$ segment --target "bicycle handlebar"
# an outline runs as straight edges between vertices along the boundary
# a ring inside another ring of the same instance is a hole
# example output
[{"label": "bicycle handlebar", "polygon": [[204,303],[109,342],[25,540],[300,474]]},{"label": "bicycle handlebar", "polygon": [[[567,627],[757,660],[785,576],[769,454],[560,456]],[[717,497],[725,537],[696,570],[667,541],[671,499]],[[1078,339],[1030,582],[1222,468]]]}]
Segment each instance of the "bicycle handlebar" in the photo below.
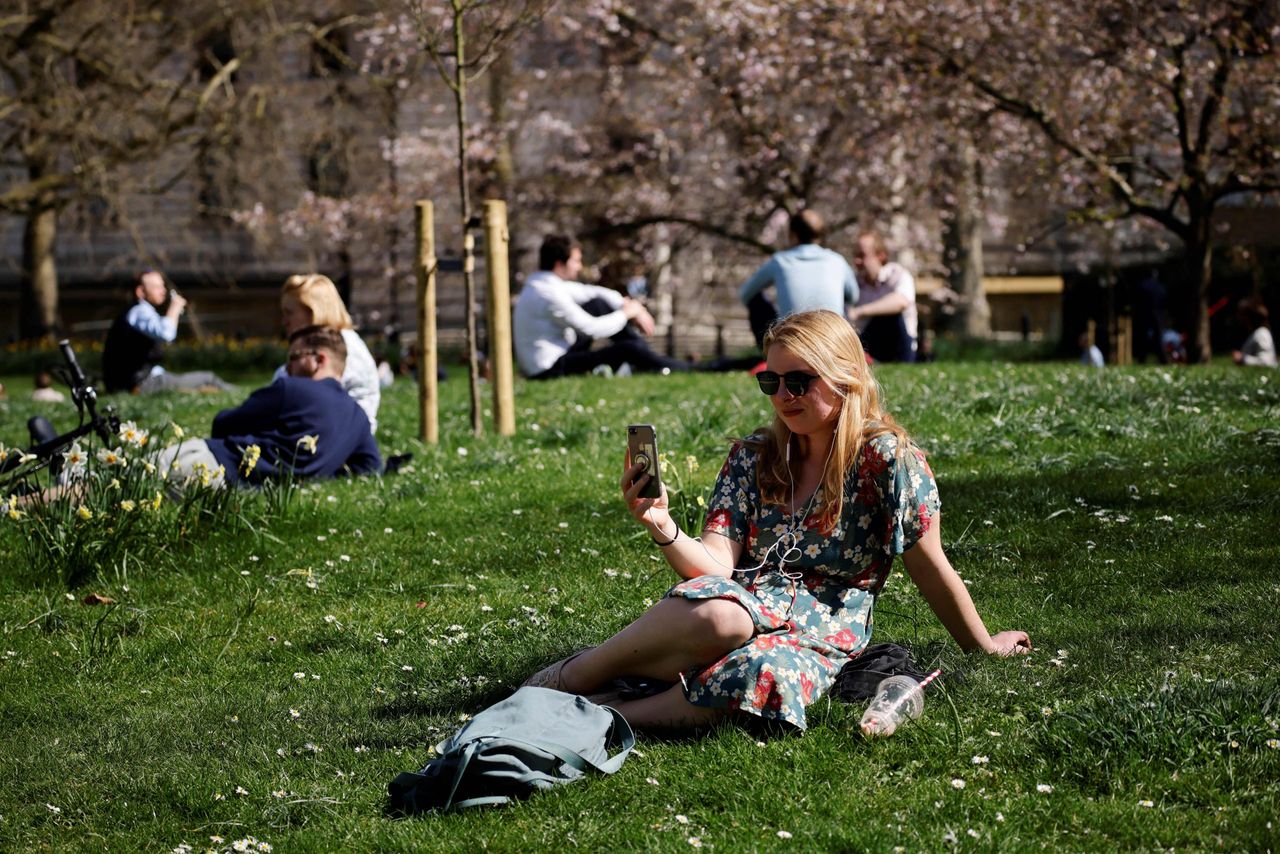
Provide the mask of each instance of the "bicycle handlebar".
[{"label": "bicycle handlebar", "polygon": [[58,344],[64,359],[71,373],[71,378],[76,389],[83,388],[88,385],[87,379],[76,357],[73,349],[69,340],[63,338]]}]

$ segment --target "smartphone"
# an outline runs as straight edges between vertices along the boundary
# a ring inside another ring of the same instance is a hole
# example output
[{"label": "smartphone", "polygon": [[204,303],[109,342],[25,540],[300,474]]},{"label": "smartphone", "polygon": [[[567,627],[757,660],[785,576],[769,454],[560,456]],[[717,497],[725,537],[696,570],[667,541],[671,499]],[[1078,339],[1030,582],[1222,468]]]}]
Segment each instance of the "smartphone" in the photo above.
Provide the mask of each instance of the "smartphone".
[{"label": "smartphone", "polygon": [[648,424],[628,425],[628,448],[627,461],[629,466],[638,464],[642,465],[641,474],[650,474],[650,479],[638,496],[645,498],[658,498],[661,494],[661,484],[658,452],[654,427]]}]

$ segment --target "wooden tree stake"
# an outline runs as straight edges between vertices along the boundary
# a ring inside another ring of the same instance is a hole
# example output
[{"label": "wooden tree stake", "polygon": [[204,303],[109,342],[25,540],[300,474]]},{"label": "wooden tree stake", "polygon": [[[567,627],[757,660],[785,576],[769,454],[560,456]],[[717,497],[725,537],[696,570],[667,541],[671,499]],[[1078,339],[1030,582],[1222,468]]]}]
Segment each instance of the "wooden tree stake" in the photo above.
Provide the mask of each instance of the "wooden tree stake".
[{"label": "wooden tree stake", "polygon": [[484,203],[485,256],[488,285],[488,325],[490,377],[493,393],[493,411],[495,427],[500,435],[514,435],[515,431],[512,349],[512,321],[509,276],[509,239],[506,202],[498,200],[489,200]]},{"label": "wooden tree stake", "polygon": [[438,403],[438,369],[436,311],[436,284],[437,262],[435,251],[433,205],[431,201],[420,200],[415,205],[416,256],[414,265],[417,279],[418,375],[420,421],[419,437],[425,444],[439,444]]}]

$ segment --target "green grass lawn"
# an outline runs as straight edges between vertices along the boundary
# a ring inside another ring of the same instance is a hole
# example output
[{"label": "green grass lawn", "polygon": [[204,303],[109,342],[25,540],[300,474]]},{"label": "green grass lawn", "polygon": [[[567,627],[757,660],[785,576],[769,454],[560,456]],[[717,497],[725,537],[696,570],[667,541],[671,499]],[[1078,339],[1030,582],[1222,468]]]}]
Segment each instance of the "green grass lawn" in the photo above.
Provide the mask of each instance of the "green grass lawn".
[{"label": "green grass lawn", "polygon": [[[385,451],[414,451],[412,468],[386,479],[312,484],[276,516],[262,508],[219,525],[142,538],[114,565],[70,593],[55,566],[26,562],[14,521],[0,522],[0,850],[202,850],[252,836],[279,851],[670,850],[1260,850],[1277,848],[1280,801],[1280,375],[1225,367],[1091,371],[1070,365],[934,365],[881,371],[889,405],[930,454],[943,499],[943,539],[990,629],[1025,628],[1037,648],[1027,659],[997,660],[960,654],[904,575],[896,571],[877,609],[876,639],[903,642],[962,679],[931,690],[922,719],[886,741],[865,742],[856,731],[862,708],[824,699],[811,708],[807,734],[769,737],[730,726],[700,739],[645,739],[616,776],[563,787],[511,808],[401,821],[382,817],[386,783],[399,771],[420,767],[432,745],[542,664],[618,630],[664,593],[674,577],[622,506],[617,487],[627,423],[652,421],[688,498],[708,490],[731,439],[765,422],[768,404],[747,375],[568,380],[518,386],[518,437],[469,436],[465,382],[455,377],[442,386],[441,446],[417,445],[415,389],[400,384],[384,396],[380,441]],[[113,399],[122,414],[158,431],[175,420],[197,436],[236,395]],[[0,402],[0,442],[20,444],[30,404]],[[82,605],[89,592],[116,599],[116,605]]]}]

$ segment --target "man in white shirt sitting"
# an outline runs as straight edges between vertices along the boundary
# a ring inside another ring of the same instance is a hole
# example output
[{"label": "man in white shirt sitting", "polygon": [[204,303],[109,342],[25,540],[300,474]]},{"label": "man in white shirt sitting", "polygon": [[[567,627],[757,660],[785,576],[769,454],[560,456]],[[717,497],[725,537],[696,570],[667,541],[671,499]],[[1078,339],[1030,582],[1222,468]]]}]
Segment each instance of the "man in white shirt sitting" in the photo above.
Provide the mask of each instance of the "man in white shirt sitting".
[{"label": "man in white shirt sitting", "polygon": [[[644,338],[654,331],[654,319],[640,302],[607,288],[575,282],[582,269],[581,247],[565,235],[548,235],[539,251],[539,270],[528,277],[516,301],[513,320],[514,347],[521,371],[530,379],[545,379],[590,372],[602,364],[616,371],[625,362],[636,372],[662,372],[690,370],[690,363],[664,357],[652,350]],[[594,340],[611,339],[607,345],[592,350]]]},{"label": "man in white shirt sitting", "polygon": [[859,237],[853,263],[858,276],[859,292],[858,304],[849,311],[849,317],[856,325],[865,350],[878,362],[913,362],[916,358],[918,331],[915,284],[912,274],[897,262],[888,262],[888,253],[882,237],[874,232],[866,232]]}]

